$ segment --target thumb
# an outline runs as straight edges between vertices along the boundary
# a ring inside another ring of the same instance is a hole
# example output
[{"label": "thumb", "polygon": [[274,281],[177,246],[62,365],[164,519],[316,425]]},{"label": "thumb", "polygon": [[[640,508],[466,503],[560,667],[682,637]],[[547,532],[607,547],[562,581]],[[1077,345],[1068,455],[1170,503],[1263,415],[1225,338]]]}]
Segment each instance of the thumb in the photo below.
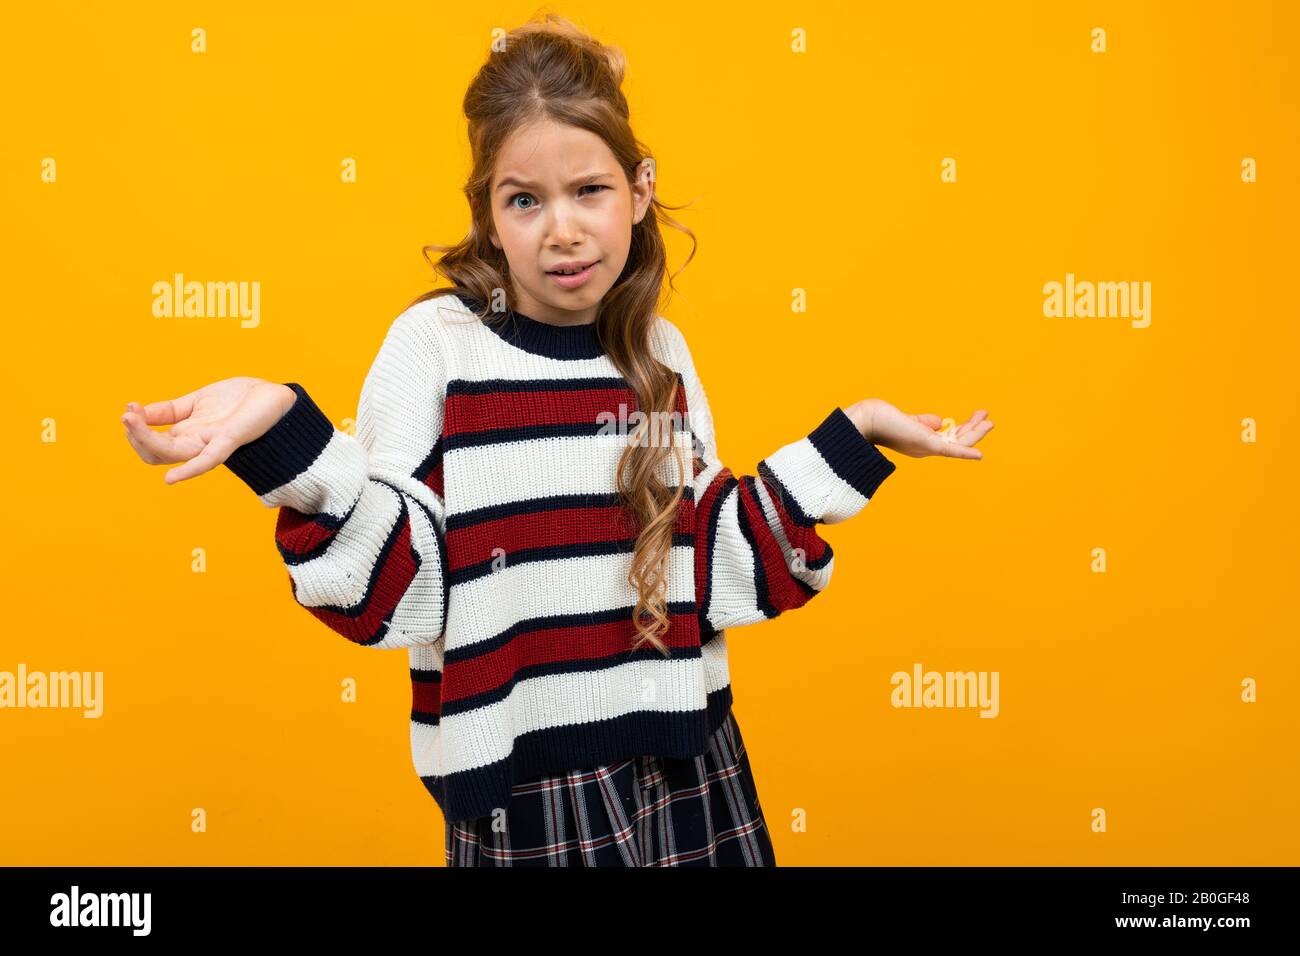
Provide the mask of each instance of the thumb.
[{"label": "thumb", "polygon": [[955,441],[950,442],[940,439],[938,454],[945,457],[973,460],[981,460],[983,456],[980,450]]},{"label": "thumb", "polygon": [[239,445],[236,441],[223,434],[215,437],[208,442],[201,453],[176,468],[169,470],[164,476],[165,482],[170,485],[205,473],[223,463]]}]

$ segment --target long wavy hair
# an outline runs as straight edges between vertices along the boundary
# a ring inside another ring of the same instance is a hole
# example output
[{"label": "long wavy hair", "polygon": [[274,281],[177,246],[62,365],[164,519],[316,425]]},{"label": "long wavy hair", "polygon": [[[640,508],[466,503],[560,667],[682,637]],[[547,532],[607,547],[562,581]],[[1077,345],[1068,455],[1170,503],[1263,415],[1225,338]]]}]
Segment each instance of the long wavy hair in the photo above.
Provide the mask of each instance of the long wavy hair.
[{"label": "long wavy hair", "polygon": [[[652,155],[630,129],[628,104],[621,90],[627,60],[618,48],[604,45],[561,16],[550,14],[518,26],[497,42],[467,90],[463,103],[472,155],[472,170],[464,188],[473,219],[467,236],[455,246],[425,245],[422,252],[436,272],[452,283],[421,294],[411,304],[449,293],[461,293],[484,306],[480,321],[495,311],[502,318],[517,307],[505,257],[489,240],[492,223],[490,184],[500,149],[515,130],[543,118],[589,131],[603,138],[632,184],[642,161]],[[668,629],[667,568],[679,506],[686,484],[684,464],[671,428],[664,442],[661,427],[676,411],[677,372],[653,357],[648,343],[665,277],[666,257],[660,221],[690,235],[693,248],[682,269],[692,260],[697,244],[693,232],[664,212],[684,208],[662,204],[654,195],[651,214],[634,224],[626,267],[599,305],[595,330],[603,349],[633,390],[642,418],[618,461],[616,483],[620,504],[638,531],[627,581],[637,590],[632,651],[650,642],[666,657],[670,652],[661,637]],[[679,481],[670,488],[658,477],[661,465],[670,455],[676,459]],[[704,464],[695,460],[692,475]],[[436,263],[429,252],[442,253]]]}]

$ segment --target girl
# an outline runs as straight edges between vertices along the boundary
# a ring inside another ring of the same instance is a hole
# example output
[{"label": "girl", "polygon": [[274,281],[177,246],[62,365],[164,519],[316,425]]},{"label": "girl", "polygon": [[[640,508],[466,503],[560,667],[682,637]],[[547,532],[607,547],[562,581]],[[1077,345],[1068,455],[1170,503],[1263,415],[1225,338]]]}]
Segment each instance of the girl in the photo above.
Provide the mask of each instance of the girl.
[{"label": "girl", "polygon": [[708,401],[681,331],[656,311],[666,267],[659,220],[678,228],[654,194],[653,164],[629,127],[621,56],[553,14],[512,31],[474,79],[464,99],[474,166],[465,190],[473,221],[468,235],[433,265],[451,283],[418,297],[393,322],[361,390],[355,437],[336,428],[301,385],[235,377],[122,415],[128,440],[147,463],[182,463],[165,474],[169,485],[225,465],[277,511],[276,540],[296,602],[360,647],[408,649],[412,682],[411,745],[417,773],[444,813],[448,865],[775,865],[774,853],[732,704],[725,631],[800,607],[828,585],[833,554],[817,528],[855,515],[895,467],[877,445],[915,457],[982,458],[974,446],[993,426],[982,411],[948,434],[937,415],[907,415],[878,398],[837,407],[804,436],[776,450],[751,475],[736,476],[718,459]]}]

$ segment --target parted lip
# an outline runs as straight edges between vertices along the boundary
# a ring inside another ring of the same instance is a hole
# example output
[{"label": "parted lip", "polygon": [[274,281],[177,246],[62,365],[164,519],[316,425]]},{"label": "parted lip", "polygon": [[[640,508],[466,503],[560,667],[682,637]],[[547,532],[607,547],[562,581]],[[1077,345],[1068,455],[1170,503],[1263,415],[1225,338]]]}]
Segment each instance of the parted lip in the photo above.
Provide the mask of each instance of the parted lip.
[{"label": "parted lip", "polygon": [[592,260],[586,261],[574,260],[555,264],[546,270],[547,272],[566,271],[579,271],[601,260]]}]

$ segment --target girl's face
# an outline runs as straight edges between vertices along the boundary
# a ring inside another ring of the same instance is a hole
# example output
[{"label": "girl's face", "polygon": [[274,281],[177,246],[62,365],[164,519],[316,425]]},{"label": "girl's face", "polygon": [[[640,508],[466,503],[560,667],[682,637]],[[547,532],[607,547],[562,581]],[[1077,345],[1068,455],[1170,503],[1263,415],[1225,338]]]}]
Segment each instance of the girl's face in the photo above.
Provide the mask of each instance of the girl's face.
[{"label": "girl's face", "polygon": [[[491,183],[492,244],[505,253],[518,311],[537,320],[559,325],[594,323],[600,301],[621,274],[629,253],[632,226],[643,219],[654,193],[651,165],[642,163],[631,186],[606,142],[592,132],[544,119],[516,130],[503,145]],[[565,263],[592,264],[583,274],[567,279],[551,273]]]}]

